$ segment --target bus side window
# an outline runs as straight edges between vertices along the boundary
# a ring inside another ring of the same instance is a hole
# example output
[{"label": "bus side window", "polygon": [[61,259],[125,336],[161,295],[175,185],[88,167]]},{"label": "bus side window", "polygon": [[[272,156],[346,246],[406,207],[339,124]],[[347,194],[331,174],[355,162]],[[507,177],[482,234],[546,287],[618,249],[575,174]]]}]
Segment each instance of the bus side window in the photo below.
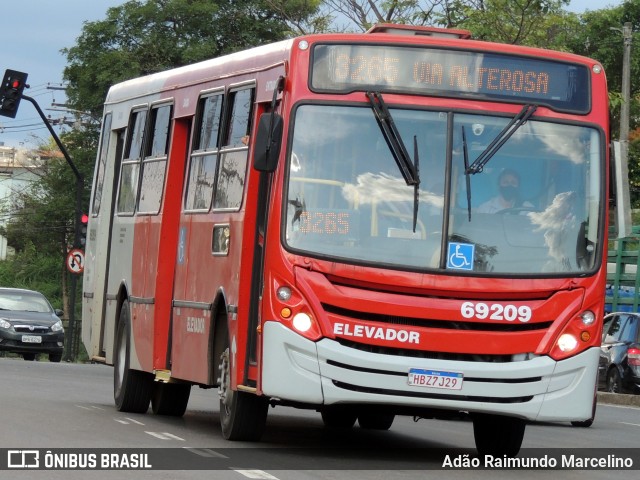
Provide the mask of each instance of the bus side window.
[{"label": "bus side window", "polygon": [[223,107],[223,95],[220,91],[201,98],[199,103],[189,168],[187,188],[185,194],[185,210],[208,211],[212,202],[218,155],[218,143]]},{"label": "bus side window", "polygon": [[248,137],[251,131],[251,120],[252,116],[254,92],[254,88],[247,88],[242,90],[231,92],[229,104],[230,111],[227,117],[228,121],[228,133],[226,145],[222,150],[216,184],[214,203],[214,209],[238,209],[241,205],[247,168],[248,146]]},{"label": "bus side window", "polygon": [[253,107],[254,88],[244,88],[246,89],[229,92],[229,108],[231,109],[227,117],[228,127],[227,141],[222,145],[226,147],[241,147],[246,146],[248,142],[246,137],[250,135],[251,125],[251,119]]},{"label": "bus side window", "polygon": [[112,113],[107,113],[104,118],[102,128],[102,134],[99,157],[96,168],[94,189],[93,192],[92,213],[95,217],[99,214],[101,205],[102,195],[104,185],[105,171],[109,147],[109,143],[111,139],[111,135]]},{"label": "bus side window", "polygon": [[120,178],[117,206],[117,212],[120,214],[133,214],[135,209],[138,191],[138,180],[139,176],[145,125],[147,112],[145,108],[131,112],[128,129],[129,133],[125,154],[121,165]]},{"label": "bus side window", "polygon": [[140,196],[138,210],[141,213],[157,214],[160,208],[165,178],[172,114],[172,104],[165,104],[160,106],[152,108],[149,123],[149,137],[145,147],[145,153],[142,165]]}]

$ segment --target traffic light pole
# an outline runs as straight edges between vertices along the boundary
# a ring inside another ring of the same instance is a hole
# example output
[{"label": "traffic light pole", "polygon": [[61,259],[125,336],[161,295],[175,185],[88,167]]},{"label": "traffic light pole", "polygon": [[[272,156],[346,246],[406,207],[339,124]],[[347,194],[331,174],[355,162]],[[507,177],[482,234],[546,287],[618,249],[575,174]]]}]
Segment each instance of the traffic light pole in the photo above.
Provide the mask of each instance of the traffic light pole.
[{"label": "traffic light pole", "polygon": [[[53,128],[49,123],[44,113],[34,98],[22,94],[22,99],[30,102],[36,109],[40,116],[73,172],[76,178],[76,197],[75,214],[74,237],[74,247],[79,247],[82,207],[82,197],[84,185],[84,180],[82,175],[79,171]],[[65,341],[67,345],[64,361],[71,361],[75,360],[79,347],[79,340],[80,334],[75,316],[76,304],[76,295],[78,275],[72,273],[70,282],[69,321]]]}]

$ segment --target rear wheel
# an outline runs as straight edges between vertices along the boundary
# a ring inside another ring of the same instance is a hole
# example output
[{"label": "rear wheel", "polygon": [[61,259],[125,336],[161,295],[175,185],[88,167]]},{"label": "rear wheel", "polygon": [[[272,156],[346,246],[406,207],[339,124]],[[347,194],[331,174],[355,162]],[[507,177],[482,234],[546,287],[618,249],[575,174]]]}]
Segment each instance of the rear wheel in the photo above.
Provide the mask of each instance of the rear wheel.
[{"label": "rear wheel", "polygon": [[607,391],[611,393],[622,393],[622,380],[618,369],[615,367],[608,372],[607,377]]},{"label": "rear wheel", "polygon": [[231,389],[231,369],[228,343],[227,347],[221,356],[219,371],[220,371],[219,393],[220,399],[220,420],[223,437],[228,440],[253,441],[259,440],[264,432],[268,411],[268,404],[265,398],[246,392]]},{"label": "rear wheel", "polygon": [[187,407],[191,389],[190,384],[156,382],[153,387],[153,391],[151,399],[152,410],[154,414],[162,415],[175,416],[179,417],[184,415]]},{"label": "rear wheel", "polygon": [[36,357],[36,354],[34,353],[23,353],[22,355],[24,360],[27,361],[34,361]]},{"label": "rear wheel", "polygon": [[149,373],[130,369],[130,318],[128,301],[124,301],[121,310],[116,335],[116,348],[114,362],[114,398],[117,410],[123,412],[144,413],[148,410],[153,388],[153,376]]},{"label": "rear wheel", "polygon": [[358,417],[357,413],[353,407],[341,405],[335,405],[324,408],[321,412],[321,415],[323,422],[326,427],[332,428],[347,429],[353,427]]},{"label": "rear wheel", "polygon": [[474,436],[477,450],[480,456],[488,455],[514,457],[518,454],[523,440],[526,424],[524,420],[517,418],[497,415],[483,414],[475,414],[473,418]]}]

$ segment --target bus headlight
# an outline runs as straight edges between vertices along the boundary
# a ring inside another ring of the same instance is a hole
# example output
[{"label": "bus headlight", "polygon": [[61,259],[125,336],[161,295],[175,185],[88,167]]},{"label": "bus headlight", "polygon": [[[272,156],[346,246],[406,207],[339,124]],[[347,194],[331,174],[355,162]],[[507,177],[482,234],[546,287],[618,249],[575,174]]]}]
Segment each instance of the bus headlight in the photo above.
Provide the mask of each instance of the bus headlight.
[{"label": "bus headlight", "polygon": [[289,301],[291,299],[292,293],[290,288],[286,286],[282,286],[277,289],[276,293],[277,299],[283,302]]},{"label": "bus headlight", "polygon": [[578,343],[577,339],[573,335],[569,334],[564,334],[559,337],[557,344],[558,348],[564,353],[570,352],[576,348]]},{"label": "bus headlight", "polygon": [[296,314],[293,318],[292,323],[294,328],[302,333],[306,332],[311,328],[313,324],[311,317],[307,313],[301,312]]},{"label": "bus headlight", "polygon": [[582,323],[586,326],[590,326],[591,325],[595,322],[596,318],[595,314],[590,310],[586,310],[588,311],[583,312],[581,316]]},{"label": "bus headlight", "polygon": [[599,346],[598,341],[598,331],[599,323],[596,315],[593,309],[586,309],[573,317],[562,329],[559,333],[550,349],[549,356],[558,362],[564,359],[577,354],[589,348]]},{"label": "bus headlight", "polygon": [[316,341],[322,338],[322,331],[317,319],[315,318],[309,305],[299,290],[283,281],[273,279],[273,305],[277,320],[281,323],[309,340]]}]

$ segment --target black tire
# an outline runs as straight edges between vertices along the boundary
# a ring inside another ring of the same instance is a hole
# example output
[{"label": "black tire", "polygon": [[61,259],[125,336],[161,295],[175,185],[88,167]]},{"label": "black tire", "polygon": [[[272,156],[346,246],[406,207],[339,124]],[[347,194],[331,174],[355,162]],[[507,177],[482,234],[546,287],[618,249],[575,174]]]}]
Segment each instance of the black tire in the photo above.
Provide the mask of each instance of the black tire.
[{"label": "black tire", "polygon": [[617,367],[613,367],[608,373],[606,382],[607,392],[612,393],[622,393],[623,390],[622,385],[622,380],[619,372]]},{"label": "black tire", "polygon": [[518,418],[498,415],[482,414],[476,414],[472,417],[473,421],[474,433],[476,448],[480,456],[488,455],[514,457],[519,453],[523,439],[526,425],[526,421]]},{"label": "black tire", "polygon": [[377,413],[373,412],[361,413],[358,417],[358,422],[360,427],[364,429],[377,430],[389,430],[393,423],[395,418],[394,414]]},{"label": "black tire", "polygon": [[180,417],[183,416],[186,410],[191,390],[191,385],[178,383],[174,384],[169,383],[155,382],[151,400],[152,410],[154,414]]},{"label": "black tire", "polygon": [[62,354],[49,354],[48,357],[50,362],[57,363],[61,362],[62,358]]},{"label": "black tire", "polygon": [[121,308],[116,335],[114,362],[114,398],[117,411],[136,413],[146,413],[149,407],[153,388],[153,375],[149,373],[130,369],[130,315],[128,302],[124,301]]},{"label": "black tire", "polygon": [[335,405],[326,407],[321,411],[321,415],[324,425],[329,428],[344,429],[348,429],[353,427],[358,417],[357,411],[352,406]]},{"label": "black tire", "polygon": [[27,361],[34,361],[36,357],[36,354],[34,353],[23,353],[22,355],[24,360]]},{"label": "black tire", "polygon": [[228,440],[237,441],[259,441],[265,429],[269,405],[266,398],[247,392],[231,389],[231,369],[228,345],[220,358],[220,383],[219,387],[220,403],[220,421],[223,437]]}]

